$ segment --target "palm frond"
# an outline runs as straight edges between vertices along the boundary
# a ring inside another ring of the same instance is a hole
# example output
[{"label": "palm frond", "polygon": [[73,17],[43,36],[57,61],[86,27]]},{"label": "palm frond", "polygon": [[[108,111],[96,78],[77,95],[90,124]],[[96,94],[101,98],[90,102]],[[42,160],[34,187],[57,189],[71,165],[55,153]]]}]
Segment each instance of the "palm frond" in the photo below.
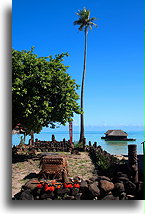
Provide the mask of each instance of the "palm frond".
[{"label": "palm frond", "polygon": [[81,18],[85,18],[86,19],[87,18],[88,19],[90,15],[90,11],[85,8],[82,10],[78,10],[78,13],[75,14],[81,17]]},{"label": "palm frond", "polygon": [[73,23],[74,25],[78,25],[82,24],[82,20],[79,19],[79,20],[74,21]]},{"label": "palm frond", "polygon": [[88,20],[91,21],[98,19],[95,17],[93,17]]},{"label": "palm frond", "polygon": [[81,31],[83,30],[85,26],[83,24],[79,26],[81,27],[77,28]]},{"label": "palm frond", "polygon": [[92,30],[92,26],[90,24],[89,26],[90,30]]},{"label": "palm frond", "polygon": [[92,30],[92,26],[98,27],[95,23],[91,22],[97,18],[95,17],[90,18],[90,10],[88,10],[85,8],[82,10],[78,10],[78,12],[76,13],[79,17],[80,18],[72,23],[75,25],[80,25],[80,27],[78,28],[81,32],[86,26],[86,28],[90,28],[90,30]]},{"label": "palm frond", "polygon": [[89,22],[90,27],[91,26],[98,27],[98,25],[92,22]]}]

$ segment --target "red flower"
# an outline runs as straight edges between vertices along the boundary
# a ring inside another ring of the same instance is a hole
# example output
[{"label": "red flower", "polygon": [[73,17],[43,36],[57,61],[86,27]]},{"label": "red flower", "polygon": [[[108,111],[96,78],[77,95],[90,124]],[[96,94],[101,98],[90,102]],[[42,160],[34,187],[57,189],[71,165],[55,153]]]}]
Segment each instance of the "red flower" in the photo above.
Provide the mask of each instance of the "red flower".
[{"label": "red flower", "polygon": [[73,187],[72,184],[68,184],[64,183],[64,187],[67,188],[72,188]]},{"label": "red flower", "polygon": [[37,188],[42,188],[44,186],[41,184],[37,184]]},{"label": "red flower", "polygon": [[78,183],[74,184],[74,186],[72,187],[76,188],[80,188],[80,184],[76,184]]},{"label": "red flower", "polygon": [[72,188],[73,186],[74,185],[70,184],[69,183],[68,188]]},{"label": "red flower", "polygon": [[48,188],[49,191],[54,191],[55,189],[55,187],[53,186],[51,186],[49,187]]},{"label": "red flower", "polygon": [[44,190],[47,191],[54,191],[55,190],[54,186],[49,186],[46,184],[45,183]]},{"label": "red flower", "polygon": [[67,184],[65,183],[62,185],[66,188],[67,188]]},{"label": "red flower", "polygon": [[44,190],[47,191],[48,185],[46,183],[44,186]]},{"label": "red flower", "polygon": [[59,185],[55,188],[60,189],[61,187],[61,185]]}]

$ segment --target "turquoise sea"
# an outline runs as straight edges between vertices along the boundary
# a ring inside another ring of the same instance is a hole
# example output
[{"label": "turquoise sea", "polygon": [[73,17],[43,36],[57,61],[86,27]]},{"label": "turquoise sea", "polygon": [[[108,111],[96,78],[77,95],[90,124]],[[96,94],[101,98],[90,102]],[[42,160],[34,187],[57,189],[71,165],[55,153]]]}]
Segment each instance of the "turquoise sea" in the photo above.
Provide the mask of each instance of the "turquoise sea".
[{"label": "turquoise sea", "polygon": [[[144,132],[142,131],[128,131],[128,138],[134,138],[137,140],[135,141],[106,141],[101,139],[102,136],[104,136],[104,132],[106,131],[86,131],[85,134],[87,145],[90,140],[93,144],[96,140],[98,146],[99,144],[103,149],[112,154],[121,154],[126,155],[128,152],[128,145],[131,144],[137,144],[137,153],[139,154],[143,154],[143,144],[141,144],[144,140]],[[67,141],[69,138],[69,133],[66,131],[57,131],[47,132],[42,131],[41,133],[37,134],[34,135],[34,137],[40,140],[48,141],[52,140],[51,139],[52,134],[54,134],[57,141],[62,141],[64,137]],[[22,135],[21,135],[16,134],[12,135],[12,145],[18,145],[20,142],[21,136],[24,136]],[[77,142],[79,139],[79,133],[78,131],[74,131],[73,134],[73,142]],[[27,136],[26,139],[25,143],[27,144],[29,142],[30,136]]]}]

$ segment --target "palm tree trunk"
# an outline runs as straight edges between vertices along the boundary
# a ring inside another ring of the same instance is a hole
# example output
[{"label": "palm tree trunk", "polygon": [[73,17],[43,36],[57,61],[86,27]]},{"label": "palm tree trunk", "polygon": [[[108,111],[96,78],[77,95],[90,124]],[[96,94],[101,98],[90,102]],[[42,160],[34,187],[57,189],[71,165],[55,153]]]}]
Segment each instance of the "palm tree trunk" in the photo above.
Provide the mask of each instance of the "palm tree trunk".
[{"label": "palm tree trunk", "polygon": [[[85,32],[85,37],[84,52],[84,61],[83,74],[82,78],[81,93],[81,110],[84,111],[84,87],[85,80],[86,70],[86,64],[87,48],[87,37],[88,31],[86,27]],[[84,113],[83,111],[83,114],[80,115],[81,119],[80,117],[80,142],[81,144],[84,140]]]}]

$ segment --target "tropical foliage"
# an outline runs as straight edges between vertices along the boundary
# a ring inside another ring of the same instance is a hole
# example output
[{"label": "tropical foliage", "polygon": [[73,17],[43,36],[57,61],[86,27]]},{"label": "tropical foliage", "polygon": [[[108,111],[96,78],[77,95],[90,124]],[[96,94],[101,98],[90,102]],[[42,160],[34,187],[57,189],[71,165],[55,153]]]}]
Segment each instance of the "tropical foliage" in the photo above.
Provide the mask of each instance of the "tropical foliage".
[{"label": "tropical foliage", "polygon": [[28,135],[32,131],[35,133],[39,133],[44,126],[54,127],[58,124],[64,125],[68,122],[71,121],[74,113],[81,114],[80,108],[77,102],[79,97],[76,91],[79,87],[67,72],[68,66],[65,66],[62,62],[65,56],[69,55],[66,53],[59,54],[54,57],[51,56],[47,57],[38,57],[34,52],[33,47],[30,51],[22,50],[23,51],[12,50],[12,128],[14,128],[17,123],[21,123],[26,129]]}]

